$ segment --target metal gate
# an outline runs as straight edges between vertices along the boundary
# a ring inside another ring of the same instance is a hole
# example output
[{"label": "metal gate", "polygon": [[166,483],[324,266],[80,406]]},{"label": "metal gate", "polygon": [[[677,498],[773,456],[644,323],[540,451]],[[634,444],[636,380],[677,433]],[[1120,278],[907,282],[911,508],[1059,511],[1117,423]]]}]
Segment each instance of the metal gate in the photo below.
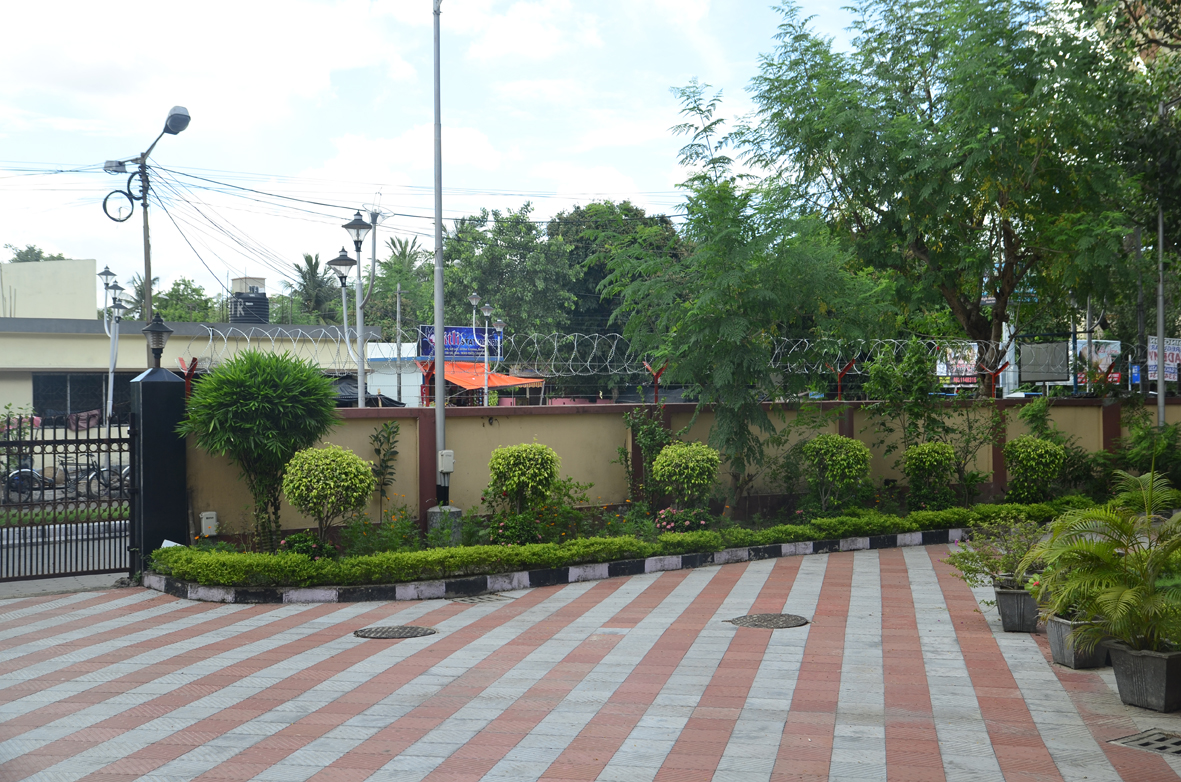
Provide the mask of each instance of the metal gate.
[{"label": "metal gate", "polygon": [[105,421],[98,410],[67,415],[41,416],[11,415],[0,420],[0,581],[121,572],[127,571],[132,489],[132,432],[129,413]]}]

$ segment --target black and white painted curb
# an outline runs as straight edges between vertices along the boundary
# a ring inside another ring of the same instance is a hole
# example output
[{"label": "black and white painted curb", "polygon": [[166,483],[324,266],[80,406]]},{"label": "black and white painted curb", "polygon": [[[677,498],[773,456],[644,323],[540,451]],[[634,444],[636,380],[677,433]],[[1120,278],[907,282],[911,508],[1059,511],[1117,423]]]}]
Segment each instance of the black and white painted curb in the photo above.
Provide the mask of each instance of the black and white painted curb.
[{"label": "black and white painted curb", "polygon": [[728,549],[719,552],[675,555],[505,573],[383,585],[328,587],[237,587],[203,586],[152,572],[144,573],[143,586],[177,597],[197,601],[232,603],[319,603],[445,599],[657,572],[774,558],[825,553],[942,544],[962,540],[963,529],[949,529],[822,541],[803,542]]}]

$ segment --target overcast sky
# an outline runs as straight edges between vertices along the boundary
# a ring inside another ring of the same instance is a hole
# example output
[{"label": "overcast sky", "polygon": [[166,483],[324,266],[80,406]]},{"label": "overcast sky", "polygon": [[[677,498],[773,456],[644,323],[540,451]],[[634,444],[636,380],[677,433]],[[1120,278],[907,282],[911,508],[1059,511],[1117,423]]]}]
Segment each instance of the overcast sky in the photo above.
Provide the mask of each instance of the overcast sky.
[{"label": "overcast sky", "polygon": [[[153,271],[165,284],[185,275],[215,293],[229,276],[265,276],[270,292],[281,292],[282,275],[306,252],[334,257],[347,236],[340,227],[360,205],[377,203],[398,215],[384,220],[378,238],[415,235],[432,247],[432,1],[205,0],[199,3],[65,1],[56,3],[12,3],[4,11],[6,38],[0,59],[0,244],[36,246],[109,265],[123,283],[143,267],[140,213],[120,224],[106,218],[102,198],[127,180],[101,172],[103,160],[134,157],[151,143],[172,105],[187,106],[193,120],[184,134],[163,137],[152,156],[155,166],[327,205],[284,208],[196,188],[209,183],[181,176],[164,195],[171,215],[152,209]],[[444,214],[451,217],[533,201],[539,218],[596,198],[629,199],[655,212],[674,212],[679,202],[676,152],[684,142],[667,132],[679,119],[671,89],[695,77],[724,91],[723,116],[736,117],[752,108],[745,90],[761,55],[772,50],[780,14],[761,0],[442,1]],[[817,29],[844,44],[849,16],[833,3],[805,0]],[[27,173],[47,168],[87,169],[76,173]]]}]

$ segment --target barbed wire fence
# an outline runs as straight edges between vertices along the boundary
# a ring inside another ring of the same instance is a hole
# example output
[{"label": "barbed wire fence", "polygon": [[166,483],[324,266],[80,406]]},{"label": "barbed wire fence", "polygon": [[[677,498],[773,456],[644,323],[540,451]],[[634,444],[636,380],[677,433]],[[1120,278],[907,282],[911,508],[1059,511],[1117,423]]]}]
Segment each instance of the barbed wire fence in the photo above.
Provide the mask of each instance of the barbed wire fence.
[{"label": "barbed wire fence", "polygon": [[[512,374],[521,372],[552,379],[614,379],[615,386],[649,385],[653,379],[644,362],[653,358],[634,349],[625,336],[614,334],[551,333],[506,335],[489,357],[490,370]],[[303,360],[311,360],[330,373],[347,374],[356,370],[346,339],[355,345],[356,331],[333,326],[245,325],[228,327],[206,325],[206,335],[191,338],[182,353],[186,361],[197,358],[199,370],[207,370],[250,348],[289,353]],[[904,339],[846,340],[823,338],[815,339],[781,339],[775,344],[771,360],[773,368],[813,384],[829,384],[839,376],[855,387],[863,380],[873,362],[887,355],[900,358],[911,342]],[[937,373],[952,385],[970,385],[995,372],[1021,352],[1022,345],[955,340],[925,340],[920,342],[937,367]],[[1062,352],[1032,351],[1021,355],[1021,372],[1068,375],[1069,370]],[[366,337],[367,370],[380,366],[389,371],[390,350],[372,348],[383,342],[375,331]],[[404,362],[429,361],[429,357],[407,355]],[[1135,357],[1135,349],[1127,345],[1124,360]]]}]

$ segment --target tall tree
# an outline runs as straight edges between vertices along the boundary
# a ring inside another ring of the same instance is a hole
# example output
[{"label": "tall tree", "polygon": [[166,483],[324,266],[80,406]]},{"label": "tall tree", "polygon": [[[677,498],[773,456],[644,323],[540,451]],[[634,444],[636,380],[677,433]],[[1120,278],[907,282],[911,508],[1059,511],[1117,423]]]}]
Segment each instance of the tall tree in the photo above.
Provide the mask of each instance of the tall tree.
[{"label": "tall tree", "polygon": [[578,274],[569,263],[569,247],[561,237],[547,240],[544,228],[532,219],[532,205],[527,203],[518,210],[481,210],[480,214],[459,219],[445,237],[445,300],[448,325],[470,324],[472,310],[467,300],[473,291],[490,303],[512,332],[547,334],[565,330],[576,299],[569,287]]},{"label": "tall tree", "polygon": [[295,283],[284,281],[283,288],[295,300],[300,313],[307,316],[315,324],[340,323],[339,304],[339,286],[326,266],[321,266],[318,254],[314,255],[304,253],[303,264],[293,264],[296,274]]},{"label": "tall tree", "polygon": [[180,322],[212,322],[218,317],[212,296],[208,296],[204,288],[187,278],[181,277],[173,282],[169,290],[156,293],[155,309],[165,321]]},{"label": "tall tree", "polygon": [[416,341],[418,324],[433,322],[433,266],[426,263],[432,256],[429,250],[419,245],[416,236],[410,239],[391,237],[387,242],[389,254],[386,260],[379,262],[379,274],[375,282],[374,291],[366,308],[366,324],[381,327],[384,338],[390,341],[396,340],[397,292],[400,284],[402,293],[402,341]]},{"label": "tall tree", "polygon": [[988,348],[1001,341],[1015,302],[1030,287],[1040,302],[1069,293],[1080,299],[1102,287],[1117,263],[1128,224],[1120,210],[1130,185],[1114,159],[1119,123],[1134,95],[1136,76],[1060,6],[1041,0],[952,0],[934,4],[917,0],[863,0],[856,7],[854,50],[847,55],[833,50],[830,42],[813,32],[795,5],[783,5],[778,49],[764,58],[753,86],[758,118],[736,135],[749,160],[774,173],[768,194],[822,215],[850,241],[864,262],[897,275],[902,293],[937,290],[968,337],[981,343],[983,361],[994,367],[1002,357]]},{"label": "tall tree", "polygon": [[647,215],[643,209],[626,200],[619,203],[609,201],[595,202],[557,213],[547,224],[546,233],[550,240],[561,238],[569,247],[569,262],[577,275],[570,287],[570,292],[576,297],[574,309],[570,317],[572,330],[588,334],[603,334],[620,331],[624,324],[617,314],[620,302],[617,297],[605,297],[599,289],[609,273],[605,261],[612,248],[611,244],[644,229],[659,229],[651,232],[648,241],[654,248],[662,235],[670,258],[683,258],[687,250],[671,219],[664,215]]},{"label": "tall tree", "polygon": [[[128,308],[124,316],[128,319],[142,319],[143,308],[145,293],[143,276],[135,273],[130,280],[130,289],[124,294],[128,297],[123,301]],[[160,278],[153,276],[152,285],[153,290],[159,290]]]},{"label": "tall tree", "polygon": [[3,246],[14,254],[8,261],[14,263],[65,260],[65,256],[60,254],[47,254],[42,250],[36,246],[31,244],[22,249],[10,244],[6,244]]},{"label": "tall tree", "polygon": [[690,250],[684,259],[671,259],[663,239],[643,230],[621,237],[605,260],[611,272],[605,290],[621,299],[621,308],[628,317],[624,335],[657,366],[667,362],[666,380],[688,386],[702,405],[714,404],[715,421],[709,440],[726,458],[734,495],[745,493],[763,460],[765,440],[777,430],[763,403],[789,392],[793,378],[774,363],[781,339],[812,336],[860,337],[875,332],[884,311],[884,291],[866,277],[845,270],[849,258],[818,219],[762,210],[757,191],[731,173],[731,162],[721,149],[721,120],[715,116],[719,97],[706,98],[704,85],[694,83],[678,92],[687,122],[675,129],[692,137],[681,153],[681,163],[690,169],[683,236]]}]

